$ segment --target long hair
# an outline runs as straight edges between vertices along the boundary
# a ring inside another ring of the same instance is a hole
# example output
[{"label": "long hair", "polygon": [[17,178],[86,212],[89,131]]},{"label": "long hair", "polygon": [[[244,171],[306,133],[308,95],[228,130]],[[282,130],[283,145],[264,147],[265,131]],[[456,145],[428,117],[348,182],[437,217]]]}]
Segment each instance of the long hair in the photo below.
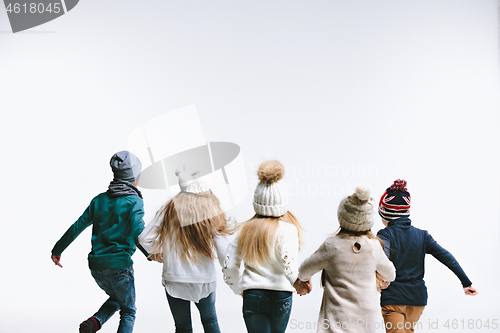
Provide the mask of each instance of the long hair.
[{"label": "long hair", "polygon": [[160,229],[160,233],[154,244],[153,249],[158,252],[167,244],[171,247],[166,250],[175,250],[181,259],[185,261],[191,261],[195,263],[202,257],[213,259],[215,258],[214,251],[215,246],[214,235],[228,234],[232,233],[228,223],[228,219],[220,206],[220,202],[211,190],[199,193],[180,192],[165,204],[157,213],[156,218],[161,219]]},{"label": "long hair", "polygon": [[302,233],[303,229],[298,220],[292,213],[289,211],[282,216],[278,217],[268,217],[255,214],[251,219],[241,224],[238,239],[237,253],[240,255],[245,262],[251,265],[256,265],[271,260],[271,251],[274,247],[275,243],[275,238],[279,225],[279,221],[289,223],[295,226],[297,230],[299,242],[299,249],[303,242]]},{"label": "long hair", "polygon": [[[348,238],[352,236],[359,237],[364,236],[369,239],[373,239],[378,240],[383,250],[385,247],[385,245],[381,239],[374,235],[371,231],[372,230],[360,231],[355,231],[349,230],[345,228],[340,227],[336,235],[342,238]],[[376,271],[377,290],[380,292],[382,288],[381,287],[383,284],[382,280],[382,276],[377,272]],[[322,283],[324,283],[323,278],[322,276]]]}]

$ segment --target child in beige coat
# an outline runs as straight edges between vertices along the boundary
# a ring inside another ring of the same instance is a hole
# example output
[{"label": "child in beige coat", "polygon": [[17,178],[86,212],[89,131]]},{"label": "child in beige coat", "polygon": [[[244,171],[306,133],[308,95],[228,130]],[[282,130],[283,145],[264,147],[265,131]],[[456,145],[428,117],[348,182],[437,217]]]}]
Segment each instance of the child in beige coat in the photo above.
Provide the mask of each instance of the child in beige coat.
[{"label": "child in beige coat", "polygon": [[324,292],[317,327],[317,332],[340,332],[373,333],[379,322],[376,317],[380,312],[378,283],[393,281],[395,277],[395,269],[384,253],[381,243],[370,231],[374,222],[374,213],[376,209],[376,204],[369,189],[363,186],[358,186],[353,194],[343,199],[338,207],[338,218],[341,230],[335,235],[329,238],[308,258],[302,263],[299,269],[299,280],[308,281],[317,272],[323,270],[322,280],[324,287]]}]

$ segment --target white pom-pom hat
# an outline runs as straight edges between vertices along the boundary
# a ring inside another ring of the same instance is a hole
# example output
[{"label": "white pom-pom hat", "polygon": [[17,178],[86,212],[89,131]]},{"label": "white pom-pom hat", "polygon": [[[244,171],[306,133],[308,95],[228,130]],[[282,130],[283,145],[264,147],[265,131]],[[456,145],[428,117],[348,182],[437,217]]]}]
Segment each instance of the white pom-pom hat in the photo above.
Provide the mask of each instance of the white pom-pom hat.
[{"label": "white pom-pom hat", "polygon": [[337,214],[340,226],[345,229],[353,231],[366,231],[372,228],[374,224],[376,208],[376,203],[374,199],[371,195],[371,190],[369,186],[362,184],[356,187],[353,194],[342,199],[339,205]]},{"label": "white pom-pom hat", "polygon": [[199,193],[207,191],[210,189],[210,182],[211,178],[209,174],[198,178],[199,171],[193,169],[183,164],[176,169],[175,174],[179,179],[179,185],[182,192]]},{"label": "white pom-pom hat", "polygon": [[287,186],[282,179],[284,175],[284,167],[279,161],[267,161],[262,163],[258,170],[258,176],[260,181],[255,190],[253,204],[255,212],[259,215],[277,217],[284,215],[288,210],[288,204],[289,202]]}]

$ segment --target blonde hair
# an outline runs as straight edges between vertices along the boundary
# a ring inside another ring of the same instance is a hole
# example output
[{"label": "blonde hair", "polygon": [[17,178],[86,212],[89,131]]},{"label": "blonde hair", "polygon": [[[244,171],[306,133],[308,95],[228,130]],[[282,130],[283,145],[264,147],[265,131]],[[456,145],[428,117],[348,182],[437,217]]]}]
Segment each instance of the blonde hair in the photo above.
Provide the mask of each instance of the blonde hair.
[{"label": "blonde hair", "polygon": [[239,231],[237,252],[245,262],[251,265],[256,265],[271,260],[271,251],[274,247],[276,234],[279,226],[279,221],[289,223],[295,226],[297,230],[299,241],[299,249],[303,242],[302,234],[303,229],[298,220],[290,211],[279,217],[271,217],[258,215],[254,215],[251,219],[243,223],[239,226],[240,232]]},{"label": "blonde hair", "polygon": [[200,193],[180,192],[165,204],[166,205],[157,212],[156,218],[161,219],[160,229],[160,233],[153,246],[153,250],[157,252],[161,252],[162,248],[168,244],[170,245],[170,250],[175,249],[182,260],[196,262],[200,257],[215,258],[214,251],[215,246],[214,235],[228,234],[232,233],[228,225],[229,220],[221,209],[219,200],[210,190]]}]

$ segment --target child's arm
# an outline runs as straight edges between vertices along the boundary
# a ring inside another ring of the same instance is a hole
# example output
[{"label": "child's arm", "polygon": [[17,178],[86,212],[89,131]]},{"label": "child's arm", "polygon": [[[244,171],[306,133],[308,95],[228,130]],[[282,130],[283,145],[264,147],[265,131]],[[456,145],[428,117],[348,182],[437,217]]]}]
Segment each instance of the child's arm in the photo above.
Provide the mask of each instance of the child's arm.
[{"label": "child's arm", "polygon": [[228,235],[224,234],[225,235],[215,235],[214,238],[217,256],[220,266],[223,267],[226,254],[226,251],[229,244],[229,239]]},{"label": "child's arm", "polygon": [[387,229],[382,229],[377,233],[377,237],[381,239],[384,244],[384,252],[388,259],[389,257],[390,259],[390,241]]},{"label": "child's arm", "polygon": [[468,290],[472,293],[477,292],[474,288],[468,289],[472,284],[463,270],[457,261],[452,254],[442,247],[434,240],[430,234],[426,232],[425,238],[426,240],[426,253],[433,255],[435,258],[449,268],[460,280],[464,288],[464,292],[468,295]]},{"label": "child's arm", "polygon": [[283,228],[283,232],[281,236],[281,252],[280,254],[283,267],[284,273],[289,282],[293,286],[298,278],[298,264],[297,259],[299,248],[299,242],[297,228],[293,225],[286,223],[281,224]]},{"label": "child's arm", "polygon": [[161,220],[159,217],[155,217],[141,232],[138,237],[138,241],[140,245],[144,248],[146,252],[150,254],[155,254],[159,252],[154,250],[153,251],[154,244],[160,233]]},{"label": "child's arm", "polygon": [[[388,259],[386,255],[380,246],[377,240],[374,245],[374,251],[376,252],[376,256],[378,260],[376,270],[380,275],[383,278],[384,282],[391,282],[395,280],[396,276],[396,271],[394,266],[392,262]],[[387,284],[386,286],[382,285],[381,288],[384,289],[390,284]]]},{"label": "child's arm", "polygon": [[75,223],[70,226],[62,237],[58,241],[55,245],[52,250],[51,259],[56,265],[62,268],[63,267],[60,262],[62,253],[81,233],[85,229],[92,224],[93,214],[93,200],[84,212],[78,219]]},{"label": "child's arm", "polygon": [[239,276],[239,272],[241,264],[241,257],[237,253],[237,238],[228,245],[222,271],[223,272],[224,282],[232,289],[234,293],[238,295],[242,293],[238,286],[240,277]]},{"label": "child's arm", "polygon": [[149,254],[147,250],[140,244],[139,240],[139,236],[144,229],[144,223],[143,219],[144,215],[144,211],[143,200],[139,198],[133,205],[130,211],[130,215],[132,226],[132,233],[134,242],[139,250],[149,259]]},{"label": "child's arm", "polygon": [[309,281],[313,275],[326,267],[327,263],[326,261],[327,255],[326,240],[310,257],[303,261],[299,268],[299,273],[298,278],[302,281]]}]

